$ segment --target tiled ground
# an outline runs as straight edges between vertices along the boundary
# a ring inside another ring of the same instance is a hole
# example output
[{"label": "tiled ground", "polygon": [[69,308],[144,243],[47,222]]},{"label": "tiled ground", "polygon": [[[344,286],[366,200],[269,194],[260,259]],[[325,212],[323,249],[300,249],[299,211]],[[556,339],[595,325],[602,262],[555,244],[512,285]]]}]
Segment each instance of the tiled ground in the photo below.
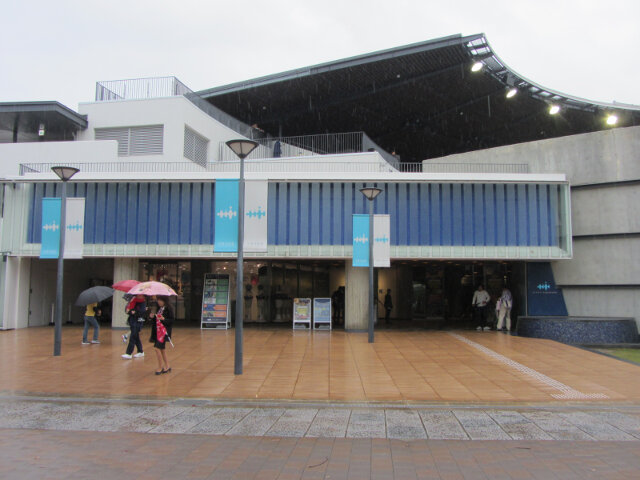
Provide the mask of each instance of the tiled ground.
[{"label": "tiled ground", "polygon": [[451,440],[420,440],[410,441],[379,439],[235,437],[170,434],[158,434],[16,430],[0,430],[0,477],[4,479],[110,479],[133,478],[141,480],[162,478],[179,479],[277,479],[281,480],[302,479],[353,480],[372,479],[388,480],[395,479],[541,479],[548,480],[571,479],[636,479],[640,470],[640,449],[637,442],[554,442],[516,441],[470,442]]},{"label": "tiled ground", "polygon": [[225,398],[371,402],[458,403],[507,403],[554,402],[563,404],[575,400],[587,400],[594,394],[603,397],[605,402],[634,402],[640,400],[640,367],[551,341],[515,337],[493,332],[416,332],[386,331],[377,333],[375,345],[368,344],[366,334],[335,332],[296,332],[286,329],[245,329],[244,376],[233,376],[233,353],[234,331],[201,331],[197,329],[175,329],[173,337],[176,347],[168,351],[174,371],[168,375],[154,376],[155,358],[147,342],[147,358],[124,361],[119,356],[125,350],[119,336],[124,332],[102,329],[101,345],[80,346],[81,330],[77,327],[63,327],[63,357],[52,357],[53,329],[43,327],[0,332],[0,389],[5,392],[31,392],[70,395],[217,398]]}]

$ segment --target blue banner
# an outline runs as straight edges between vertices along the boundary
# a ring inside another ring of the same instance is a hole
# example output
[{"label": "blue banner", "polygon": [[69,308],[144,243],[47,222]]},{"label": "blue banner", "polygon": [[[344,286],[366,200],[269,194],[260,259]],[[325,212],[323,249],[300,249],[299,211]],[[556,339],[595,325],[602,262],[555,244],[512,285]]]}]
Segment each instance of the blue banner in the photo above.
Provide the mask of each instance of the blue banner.
[{"label": "blue banner", "polygon": [[547,262],[542,263],[532,262],[527,264],[527,287],[528,285],[527,299],[528,315],[535,316],[567,316],[568,314],[562,290],[557,288],[555,282],[551,264]]},{"label": "blue banner", "polygon": [[215,217],[214,252],[237,252],[238,244],[238,211],[239,189],[239,180],[235,179],[215,180]]},{"label": "blue banner", "polygon": [[369,267],[369,215],[363,214],[353,214],[353,251],[352,266],[357,267]]},{"label": "blue banner", "polygon": [[61,198],[42,198],[42,221],[41,248],[40,259],[57,259],[59,256],[60,230],[61,218]]}]

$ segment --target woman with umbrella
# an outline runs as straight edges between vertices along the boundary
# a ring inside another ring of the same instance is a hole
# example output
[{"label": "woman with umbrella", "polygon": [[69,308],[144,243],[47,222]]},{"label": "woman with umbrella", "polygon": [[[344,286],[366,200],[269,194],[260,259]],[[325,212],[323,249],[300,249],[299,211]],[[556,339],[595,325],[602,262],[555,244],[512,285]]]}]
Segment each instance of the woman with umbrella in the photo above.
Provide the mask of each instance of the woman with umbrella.
[{"label": "woman with umbrella", "polygon": [[[84,317],[84,324],[82,344],[84,345],[93,344],[99,344],[99,326],[95,316],[100,314],[100,310],[98,310],[98,303],[113,295],[113,291],[111,288],[103,286],[96,286],[83,291],[78,297],[75,303],[78,306],[86,306]],[[89,325],[93,326],[93,339],[89,344],[88,337]]]},{"label": "woman with umbrella", "polygon": [[158,368],[155,372],[156,375],[164,374],[170,372],[171,368],[168,361],[165,347],[167,342],[171,343],[172,325],[174,318],[173,312],[168,302],[168,296],[157,296],[158,310],[156,313],[151,313],[150,316],[156,322],[152,327],[152,333],[150,338],[150,342],[154,343],[154,347],[158,364]]},{"label": "woman with umbrella", "polygon": [[[146,311],[146,300],[144,295],[136,295],[128,304],[126,307],[126,312],[129,316],[127,321],[130,327],[129,342],[126,351],[122,356],[123,359],[139,358],[144,357],[143,347],[140,338],[140,332],[144,324]],[[133,356],[134,347],[137,347],[137,353]]]}]

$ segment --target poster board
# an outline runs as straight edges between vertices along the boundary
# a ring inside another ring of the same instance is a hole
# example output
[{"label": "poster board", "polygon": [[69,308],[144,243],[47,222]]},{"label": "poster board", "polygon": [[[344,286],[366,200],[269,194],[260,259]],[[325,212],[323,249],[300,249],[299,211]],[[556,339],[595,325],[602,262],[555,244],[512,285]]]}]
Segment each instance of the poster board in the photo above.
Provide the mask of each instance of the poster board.
[{"label": "poster board", "polygon": [[314,298],[313,305],[313,328],[316,329],[327,330],[331,330],[332,326],[331,305],[331,298]]},{"label": "poster board", "polygon": [[293,329],[311,329],[312,306],[310,298],[293,298]]},{"label": "poster board", "polygon": [[203,286],[202,314],[201,319],[201,329],[226,329],[230,328],[229,301],[229,275],[223,274],[205,274]]}]

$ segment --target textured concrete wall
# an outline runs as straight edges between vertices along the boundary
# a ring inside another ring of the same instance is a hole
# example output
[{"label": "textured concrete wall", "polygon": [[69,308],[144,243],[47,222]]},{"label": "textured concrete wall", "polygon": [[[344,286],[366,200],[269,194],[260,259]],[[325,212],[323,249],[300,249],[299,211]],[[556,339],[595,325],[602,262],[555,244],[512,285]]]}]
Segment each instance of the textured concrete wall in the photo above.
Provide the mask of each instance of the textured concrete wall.
[{"label": "textured concrete wall", "polygon": [[2,264],[4,272],[2,276],[3,297],[2,300],[1,323],[2,329],[7,329],[24,328],[28,326],[29,306],[29,296],[30,270],[31,260],[28,258],[16,257],[8,257]]},{"label": "textured concrete wall", "polygon": [[[565,173],[573,187],[591,185],[586,188],[573,188],[571,195],[572,209],[573,259],[553,262],[555,280],[562,288],[570,315],[585,316],[633,316],[640,327],[640,217],[636,211],[640,201],[640,127],[629,127],[526,143],[449,156],[431,161],[466,163],[527,163],[531,173]],[[633,182],[626,184],[615,184],[616,182]],[[596,185],[603,183],[614,183],[609,185]]]},{"label": "textured concrete wall", "polygon": [[[114,268],[113,279],[114,283],[124,280],[137,279],[139,275],[138,272],[139,267],[137,258],[116,258],[114,261]],[[112,327],[121,328],[127,328],[127,323],[126,322],[127,318],[124,312],[126,304],[121,294],[120,295],[117,291],[113,298],[112,323]]]},{"label": "textured concrete wall", "polygon": [[350,262],[346,262],[345,267],[346,280],[345,307],[345,330],[366,330],[368,326],[368,308],[369,288],[368,269],[360,267],[353,267]]}]

